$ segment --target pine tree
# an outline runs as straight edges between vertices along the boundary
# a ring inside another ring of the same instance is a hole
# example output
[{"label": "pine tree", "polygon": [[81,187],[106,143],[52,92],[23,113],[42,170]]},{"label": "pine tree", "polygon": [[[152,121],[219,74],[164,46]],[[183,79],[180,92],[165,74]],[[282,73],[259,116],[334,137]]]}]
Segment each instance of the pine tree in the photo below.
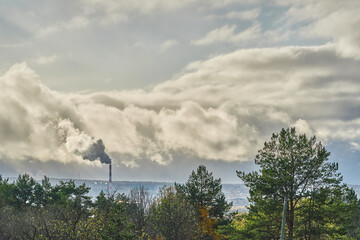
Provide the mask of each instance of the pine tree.
[{"label": "pine tree", "polygon": [[207,171],[206,166],[200,165],[196,171],[192,171],[187,182],[183,185],[176,184],[177,189],[188,197],[188,198],[193,204],[199,208],[206,209],[209,211],[209,216],[212,218],[222,219],[224,215],[231,207],[232,203],[227,203],[225,196],[222,191],[221,179],[214,179],[213,175]]},{"label": "pine tree", "polygon": [[342,180],[340,173],[337,173],[338,168],[338,164],[327,161],[330,154],[315,137],[308,138],[304,135],[297,135],[294,127],[290,129],[282,129],[279,134],[274,134],[269,142],[265,142],[263,149],[259,150],[255,158],[255,164],[259,165],[260,170],[246,174],[240,171],[237,171],[238,176],[242,179],[246,186],[250,188],[249,193],[250,193],[249,224],[247,228],[255,229],[253,233],[264,235],[253,238],[276,238],[280,235],[281,209],[285,195],[288,199],[286,214],[287,239],[294,239],[295,229],[295,215],[306,198],[311,198],[312,195],[322,189],[332,189],[338,186]]}]

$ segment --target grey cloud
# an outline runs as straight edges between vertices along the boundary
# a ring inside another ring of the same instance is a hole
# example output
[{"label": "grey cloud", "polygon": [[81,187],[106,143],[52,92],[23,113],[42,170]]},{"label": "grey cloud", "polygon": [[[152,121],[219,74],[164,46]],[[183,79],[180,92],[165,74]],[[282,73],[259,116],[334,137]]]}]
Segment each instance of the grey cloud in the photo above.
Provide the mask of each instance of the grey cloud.
[{"label": "grey cloud", "polygon": [[57,160],[63,162],[75,161],[76,157],[72,156],[70,152],[66,151],[65,144],[67,138],[61,134],[58,125],[65,119],[72,119],[68,120],[74,128],[86,131],[81,119],[82,117],[78,114],[74,105],[60,93],[54,92],[49,89],[41,83],[35,73],[25,64],[16,64],[5,75],[0,78],[0,86],[2,90],[0,97],[1,102],[0,113],[0,137],[2,141],[2,145],[0,148],[0,156],[3,158],[11,158],[15,161],[23,160],[31,158],[43,161]]},{"label": "grey cloud", "polygon": [[[173,80],[158,85],[148,91],[133,91],[109,92],[108,95],[111,99],[111,105],[117,109],[106,109],[107,103],[102,101],[98,107],[105,110],[109,115],[116,114],[116,121],[109,117],[102,120],[113,126],[125,125],[129,127],[119,129],[125,137],[113,136],[114,142],[122,142],[125,150],[136,159],[140,156],[155,157],[163,151],[167,156],[169,151],[178,151],[208,159],[244,160],[253,154],[263,140],[276,129],[296,124],[306,130],[305,126],[309,125],[308,129],[321,129],[320,134],[326,140],[332,134],[322,134],[327,128],[330,133],[334,129],[333,122],[360,118],[356,113],[357,106],[355,102],[359,72],[356,60],[340,57],[334,44],[317,47],[293,47],[240,50],[232,53],[211,58],[205,61],[190,64],[186,73]],[[91,111],[82,115],[104,110],[95,110],[95,105],[86,109]],[[99,128],[100,122],[90,123],[92,129]],[[107,132],[112,135],[106,128],[101,128],[98,133]],[[132,144],[143,150],[133,151]],[[120,147],[115,145],[110,147],[113,150]],[[94,99],[97,94],[93,94],[90,99]],[[116,107],[116,102],[120,102],[120,107]],[[86,96],[81,96],[86,103]],[[339,139],[335,135],[332,139]]]},{"label": "grey cloud", "polygon": [[0,138],[3,144],[7,142],[15,141],[16,142],[22,142],[28,140],[33,130],[31,124],[28,123],[27,118],[28,113],[26,109],[20,104],[12,99],[2,97],[2,107],[0,107]]},{"label": "grey cloud", "polygon": [[[326,142],[337,141],[360,142],[360,134],[350,132],[360,125],[359,121],[357,98],[359,69],[356,60],[339,56],[335,44],[315,47],[290,47],[240,50],[227,54],[217,56],[190,64],[180,76],[147,90],[137,90],[66,94],[52,91],[43,85],[35,74],[24,64],[16,65],[0,79],[4,87],[3,96],[13,96],[18,104],[19,110],[9,111],[9,119],[26,119],[25,129],[14,127],[12,144],[0,147],[1,156],[14,159],[26,159],[30,157],[44,161],[52,160],[69,164],[73,162],[91,167],[100,167],[97,162],[83,161],[82,156],[91,160],[102,158],[109,160],[99,139],[103,141],[115,164],[135,168],[146,165],[148,161],[163,167],[174,163],[175,156],[184,156],[216,161],[240,162],[250,160],[263,141],[272,133],[283,127],[297,126],[301,132],[314,133]],[[29,140],[18,147],[20,139],[29,135]],[[1,118],[0,126],[6,126],[10,122]],[[87,154],[89,150],[100,150],[100,154]],[[347,71],[343,72],[343,66],[347,66]]]},{"label": "grey cloud", "polygon": [[359,2],[350,0],[341,1],[341,2],[334,0],[322,0],[320,1],[304,1],[300,2],[292,1],[277,1],[278,3],[289,7],[284,19],[284,20],[293,25],[301,23],[305,26],[301,28],[298,31],[302,37],[311,38],[323,38],[327,40],[331,40],[338,45],[338,52],[346,57],[354,57],[360,60],[360,32],[358,26],[360,22],[360,18],[358,14],[360,7]]},{"label": "grey cloud", "polygon": [[123,110],[126,106],[124,102],[119,99],[114,98],[111,96],[105,93],[101,93],[97,94],[94,94],[91,98],[90,100],[100,104],[116,108],[120,110]]}]

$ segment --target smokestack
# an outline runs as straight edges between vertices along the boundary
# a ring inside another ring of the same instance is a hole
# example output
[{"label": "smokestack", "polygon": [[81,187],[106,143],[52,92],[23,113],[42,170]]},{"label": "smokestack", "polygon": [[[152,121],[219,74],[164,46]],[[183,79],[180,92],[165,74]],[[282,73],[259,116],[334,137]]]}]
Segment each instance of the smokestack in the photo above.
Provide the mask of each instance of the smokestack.
[{"label": "smokestack", "polygon": [[109,176],[108,189],[108,193],[110,194],[112,190],[112,165],[110,161],[109,168]]}]

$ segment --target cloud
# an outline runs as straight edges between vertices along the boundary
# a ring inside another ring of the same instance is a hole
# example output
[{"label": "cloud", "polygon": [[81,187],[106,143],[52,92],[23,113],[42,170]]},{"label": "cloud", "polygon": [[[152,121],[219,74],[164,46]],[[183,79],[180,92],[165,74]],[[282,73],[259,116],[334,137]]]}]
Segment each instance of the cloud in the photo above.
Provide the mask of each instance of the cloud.
[{"label": "cloud", "polygon": [[[42,162],[54,161],[68,164],[72,163],[98,166],[99,162],[84,161],[83,157],[89,149],[106,150],[116,164],[132,167],[142,166],[149,162],[163,166],[167,165],[174,161],[174,156],[183,156],[214,161],[240,162],[251,159],[264,141],[274,132],[278,132],[282,127],[294,126],[302,133],[317,135],[320,140],[328,142],[341,141],[350,144],[360,142],[360,105],[357,100],[360,88],[359,81],[360,72],[357,60],[344,57],[338,54],[337,45],[330,44],[322,46],[244,49],[189,64],[181,75],[147,90],[102,91],[86,93],[62,93],[51,90],[41,83],[37,75],[25,64],[16,64],[0,78],[0,100],[2,104],[0,108],[0,155],[2,159],[12,159],[12,163],[32,159]],[[104,147],[98,140],[102,140]]]},{"label": "cloud", "polygon": [[358,27],[360,23],[360,17],[358,13],[360,9],[360,2],[349,0],[341,1],[341,2],[334,0],[323,0],[319,1],[304,1],[300,2],[288,1],[277,1],[278,4],[289,7],[289,8],[284,17],[284,21],[291,25],[303,25],[298,32],[302,37],[311,38],[321,38],[326,40],[330,40],[337,44],[339,53],[346,57],[353,57],[360,58],[360,31]]},{"label": "cloud", "polygon": [[159,9],[164,11],[178,9],[183,7],[195,1],[192,0],[186,0],[181,2],[172,0],[168,1],[164,0],[152,0],[144,2],[139,0],[136,0],[129,2],[122,0],[123,1],[110,0],[106,1],[98,0],[84,0],[82,1],[85,5],[87,13],[92,13],[98,10],[98,8],[102,8],[106,12],[130,11],[136,10],[144,13],[148,13],[155,10]]},{"label": "cloud", "polygon": [[291,31],[284,31],[283,29],[279,28],[278,29],[270,30],[265,31],[262,35],[261,39],[265,39],[267,44],[270,45],[276,43],[288,41],[293,34],[293,32]]},{"label": "cloud", "polygon": [[76,156],[66,149],[66,145],[67,137],[61,127],[61,123],[65,119],[70,119],[72,125],[76,126],[77,132],[84,128],[74,105],[70,102],[61,94],[50,90],[40,82],[37,75],[25,63],[21,64],[17,64],[10,68],[0,80],[0,85],[3,90],[0,95],[2,104],[0,110],[1,115],[0,122],[0,136],[2,143],[0,151],[0,157],[3,159],[12,159],[15,161],[24,161],[30,159],[35,159],[44,162],[55,160],[65,163],[76,161],[80,162],[84,161],[80,156]]},{"label": "cloud", "polygon": [[[25,56],[43,78],[41,78],[25,64],[13,65],[0,79],[0,165],[24,171],[34,163],[34,168],[68,166],[68,171],[77,174],[73,166],[85,166],[91,170],[104,168],[99,161],[83,160],[88,150],[103,149],[113,160],[114,165],[128,174],[147,168],[159,169],[157,176],[171,168],[189,166],[194,163],[235,166],[252,159],[265,140],[283,127],[295,126],[298,132],[316,136],[327,145],[340,142],[358,152],[360,142],[359,63],[359,4],[354,1],[292,1],[288,0],[265,2],[261,1],[213,0],[165,1],[161,0],[137,1],[122,1],[78,0],[65,5],[63,1],[55,1],[44,11],[36,5],[12,4],[2,10],[3,48],[4,56],[11,56],[3,59],[2,70]],[[43,82],[48,82],[47,77],[59,79],[57,87],[68,90],[86,88],[114,89],[110,91],[60,92],[48,88]],[[137,86],[152,83],[152,87],[130,90],[116,90],[114,86]],[[156,51],[167,51],[177,57],[170,61]],[[54,47],[66,52],[60,55],[49,55]],[[60,61],[66,54],[72,54],[74,61]],[[154,83],[152,78],[161,79],[172,76],[168,81]],[[113,79],[107,86],[95,79]],[[193,40],[192,45],[210,47],[198,48],[181,42]],[[73,132],[63,133],[65,122]],[[178,38],[174,39],[173,26],[177,26]],[[190,63],[177,73],[171,71]],[[216,18],[203,18],[209,14],[216,14]],[[145,74],[152,71],[157,74]]]},{"label": "cloud", "polygon": [[67,21],[58,22],[55,24],[48,27],[46,27],[42,29],[38,32],[37,37],[41,39],[46,37],[52,34],[63,31],[64,30],[76,30],[86,28],[90,23],[91,22],[87,17],[83,16],[76,16]]},{"label": "cloud", "polygon": [[[54,1],[47,11],[39,11],[40,7],[35,5],[33,7],[13,5],[10,7],[5,7],[2,13],[7,21],[13,25],[12,29],[5,34],[6,43],[2,46],[7,46],[12,45],[20,39],[28,38],[32,41],[38,41],[43,40],[54,34],[58,34],[68,31],[91,29],[102,27],[105,29],[114,25],[129,23],[133,23],[133,20],[143,17],[148,17],[161,15],[165,16],[171,12],[174,16],[181,15],[185,12],[192,12],[188,9],[194,10],[198,13],[205,9],[226,9],[232,6],[243,6],[248,7],[258,3],[260,1],[240,0],[212,0],[208,1],[202,0],[184,0],[180,1],[172,0],[150,0],[146,1],[138,0],[129,1],[121,0],[76,0],[66,4],[61,1]],[[257,16],[259,9],[251,9],[246,11],[230,12],[227,17],[232,18],[248,20]],[[61,15],[57,9],[63,9]],[[8,39],[13,39],[9,43]]]},{"label": "cloud", "polygon": [[41,56],[32,60],[33,61],[38,64],[40,65],[44,65],[49,64],[54,62],[60,58],[60,56],[56,55],[53,55],[49,56]]},{"label": "cloud", "polygon": [[174,39],[170,39],[165,41],[161,44],[161,50],[164,51],[165,51],[177,45],[178,45],[178,41]]},{"label": "cloud", "polygon": [[197,40],[193,40],[192,39],[191,44],[196,45],[210,45],[216,43],[227,43],[240,44],[252,40],[259,38],[261,32],[261,28],[259,24],[254,24],[254,25],[241,32],[237,33],[235,33],[236,25],[229,26],[227,25],[222,26],[224,27],[217,28],[207,33],[207,35],[203,38]]},{"label": "cloud", "polygon": [[261,10],[260,8],[254,8],[250,9],[241,11],[230,11],[225,14],[213,14],[206,17],[206,19],[213,20],[234,20],[249,21],[253,21],[257,19],[260,14]]},{"label": "cloud", "polygon": [[[145,16],[157,13],[166,13],[180,9],[198,1],[194,0],[173,1],[161,0],[151,0],[147,1],[135,0],[131,1],[119,0],[121,1],[113,0],[79,0],[72,3],[71,15],[64,14],[66,17],[61,20],[49,24],[45,27],[41,27],[36,34],[36,39],[42,39],[54,34],[64,31],[78,30],[87,28],[93,26],[103,26],[114,25],[127,22],[137,16],[145,15]],[[26,25],[23,18],[21,25]],[[35,31],[33,27],[32,31]]]},{"label": "cloud", "polygon": [[300,134],[304,134],[308,136],[308,137],[312,137],[314,135],[313,131],[307,121],[302,119],[298,119],[295,123],[293,123],[291,127],[295,127],[296,131]]},{"label": "cloud", "polygon": [[204,1],[203,3],[211,4],[213,8],[222,8],[233,5],[252,5],[257,4],[261,1],[259,0],[211,0],[209,1]]},{"label": "cloud", "polygon": [[360,151],[360,144],[355,142],[350,142],[351,147],[353,150]]},{"label": "cloud", "polygon": [[233,11],[229,12],[225,15],[226,17],[227,18],[232,19],[247,20],[245,21],[253,20],[257,19],[260,13],[260,9],[259,8],[255,8],[253,9],[242,11]]},{"label": "cloud", "polygon": [[98,13],[106,15],[130,15],[135,13],[146,14],[150,14],[158,12],[169,12],[174,11],[190,6],[199,6],[203,7],[205,6],[213,8],[222,8],[233,5],[252,5],[260,2],[256,0],[200,0],[185,0],[181,1],[173,0],[151,0],[147,1],[135,0],[131,1],[131,2],[123,0],[109,0],[105,1],[101,0],[81,0],[84,9],[87,14],[94,14]]},{"label": "cloud", "polygon": [[147,15],[158,12],[165,12],[174,11],[182,8],[197,1],[193,0],[174,1],[162,0],[155,0],[145,1],[137,0],[129,1],[119,0],[121,1],[113,0],[109,0],[105,1],[99,0],[81,0],[85,15],[89,16],[93,16],[94,19],[104,25],[115,24],[126,21],[133,15]]},{"label": "cloud", "polygon": [[[148,1],[134,0],[130,2],[122,0],[119,1],[111,0],[104,1],[100,0],[81,0],[85,14],[88,16],[96,16],[97,21],[99,21],[104,25],[115,24],[127,21],[128,20],[137,15],[147,15],[172,12],[183,9],[187,7],[202,8],[210,8],[214,9],[225,8],[231,6],[246,5],[244,6],[253,5],[260,2],[257,0],[193,0],[185,0],[181,1],[171,0],[150,0]],[[229,14],[228,18],[241,18],[245,20],[249,20],[257,14],[258,9],[251,9],[251,10],[240,12],[233,12]]]}]

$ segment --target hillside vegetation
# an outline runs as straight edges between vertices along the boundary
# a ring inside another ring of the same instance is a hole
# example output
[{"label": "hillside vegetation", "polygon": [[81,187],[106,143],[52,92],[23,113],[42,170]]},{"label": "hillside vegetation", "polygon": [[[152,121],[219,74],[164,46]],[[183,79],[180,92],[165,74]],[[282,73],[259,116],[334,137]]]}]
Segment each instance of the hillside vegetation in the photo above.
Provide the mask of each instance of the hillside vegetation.
[{"label": "hillside vegetation", "polygon": [[89,195],[90,188],[85,185],[76,186],[74,180],[64,181],[52,186],[47,176],[39,183],[27,174],[20,175],[16,181],[12,182],[0,176],[0,239],[161,239],[176,240],[197,239],[201,240],[232,239],[279,239],[283,230],[283,239],[360,239],[360,205],[354,190],[342,182],[337,163],[327,161],[330,154],[316,138],[297,134],[294,127],[273,135],[255,157],[255,162],[259,167],[258,171],[248,173],[237,171],[239,177],[249,189],[249,205],[247,213],[228,212],[233,204],[226,201],[222,188],[221,179],[217,179],[202,165],[191,173],[186,183],[162,187],[156,197],[152,197],[144,187],[132,189],[128,195],[102,192],[93,200]]}]

